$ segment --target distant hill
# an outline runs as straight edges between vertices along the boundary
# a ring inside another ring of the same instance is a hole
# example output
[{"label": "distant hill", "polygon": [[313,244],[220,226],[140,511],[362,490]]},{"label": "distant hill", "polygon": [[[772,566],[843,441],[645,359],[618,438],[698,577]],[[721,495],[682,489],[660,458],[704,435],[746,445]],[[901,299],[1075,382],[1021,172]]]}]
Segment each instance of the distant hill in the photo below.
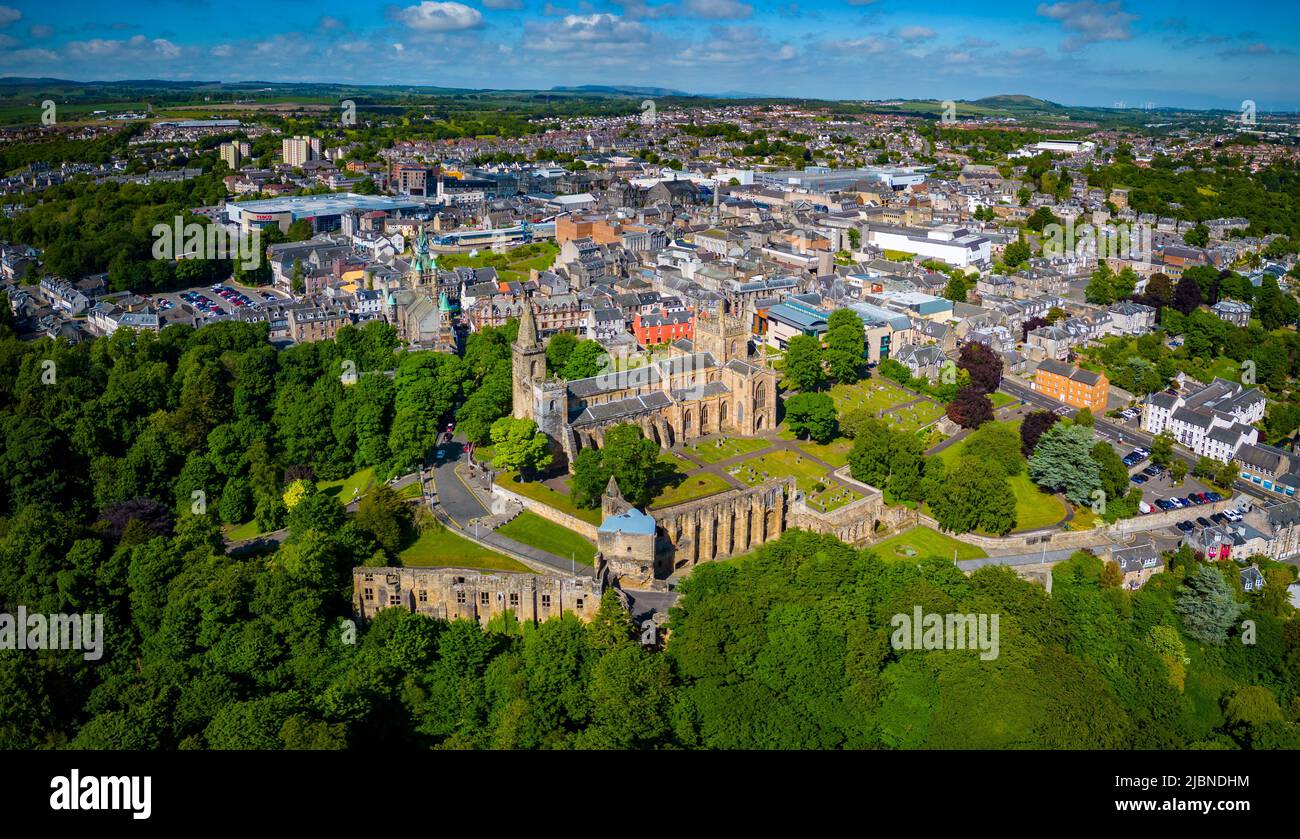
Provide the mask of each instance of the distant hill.
[{"label": "distant hill", "polygon": [[579,86],[555,86],[549,89],[554,92],[594,93],[616,95],[659,96],[663,97],[674,96],[691,96],[692,94],[677,90],[657,87],[621,86],[599,85],[581,85]]},{"label": "distant hill", "polygon": [[1005,94],[986,97],[975,100],[971,103],[992,108],[999,108],[1009,110],[1027,110],[1063,112],[1068,110],[1065,106],[1046,100],[1026,95],[1014,94]]}]

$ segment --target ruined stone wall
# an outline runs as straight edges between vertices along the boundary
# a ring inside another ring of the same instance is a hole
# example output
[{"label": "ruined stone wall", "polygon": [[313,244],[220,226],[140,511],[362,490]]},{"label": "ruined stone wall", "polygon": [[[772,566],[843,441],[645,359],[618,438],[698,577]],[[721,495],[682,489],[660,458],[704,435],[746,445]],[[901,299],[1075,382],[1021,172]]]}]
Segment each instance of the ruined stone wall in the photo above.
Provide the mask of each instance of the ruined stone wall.
[{"label": "ruined stone wall", "polygon": [[736,489],[655,511],[654,515],[665,543],[664,548],[672,570],[681,570],[703,562],[744,553],[780,536],[788,526],[787,499],[795,493],[795,480],[789,477],[766,481],[752,488]]},{"label": "ruined stone wall", "polygon": [[526,509],[554,523],[574,531],[595,542],[598,538],[598,531],[596,526],[544,503],[512,491],[498,483],[492,485],[493,496],[515,501]]},{"label": "ruined stone wall", "polygon": [[521,621],[539,622],[569,612],[588,622],[599,608],[601,585],[596,579],[581,577],[562,578],[526,573],[450,568],[360,567],[353,570],[353,609],[358,618],[369,619],[380,609],[396,607],[441,620],[467,619],[484,624],[510,610]]}]

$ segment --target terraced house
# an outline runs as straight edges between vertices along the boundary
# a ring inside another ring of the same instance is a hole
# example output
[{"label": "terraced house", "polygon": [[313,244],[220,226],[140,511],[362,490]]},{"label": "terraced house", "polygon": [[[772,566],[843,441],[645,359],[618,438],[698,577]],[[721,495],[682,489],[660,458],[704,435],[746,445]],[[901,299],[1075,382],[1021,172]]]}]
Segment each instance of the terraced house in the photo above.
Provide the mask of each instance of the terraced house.
[{"label": "terraced house", "polygon": [[1163,391],[1150,395],[1144,404],[1142,429],[1153,434],[1169,431],[1177,441],[1201,456],[1208,456],[1223,463],[1232,460],[1243,445],[1258,443],[1259,434],[1252,424],[1263,420],[1266,407],[1265,397],[1254,388],[1246,389],[1238,383],[1218,378],[1188,395],[1176,395]]}]

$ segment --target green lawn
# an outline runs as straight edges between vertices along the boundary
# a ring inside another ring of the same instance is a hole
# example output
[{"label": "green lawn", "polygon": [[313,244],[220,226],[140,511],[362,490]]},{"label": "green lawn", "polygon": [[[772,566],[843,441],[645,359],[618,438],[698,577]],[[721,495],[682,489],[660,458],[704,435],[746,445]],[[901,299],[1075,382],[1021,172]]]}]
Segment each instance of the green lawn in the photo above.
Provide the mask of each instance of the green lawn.
[{"label": "green lawn", "polygon": [[367,467],[354,473],[347,478],[333,481],[317,481],[317,488],[320,492],[336,496],[341,503],[347,504],[363,495],[374,482],[374,471],[372,467]]},{"label": "green lawn", "polygon": [[1016,397],[1014,397],[1009,394],[1000,391],[996,391],[989,396],[995,410],[1014,403],[1018,401]]},{"label": "green lawn", "polygon": [[960,560],[982,558],[988,555],[977,547],[961,541],[924,526],[917,526],[869,547],[872,552],[885,561],[911,560],[929,556],[936,556],[951,560],[956,550],[956,559]]},{"label": "green lawn", "polygon": [[729,458],[760,451],[771,446],[770,441],[756,438],[736,437],[721,437],[714,439],[686,446],[686,451],[698,460],[704,463],[709,464]]},{"label": "green lawn", "polygon": [[397,497],[404,500],[415,499],[421,497],[421,485],[419,479],[409,484],[398,489],[396,493]]},{"label": "green lawn", "polygon": [[709,472],[698,472],[688,475],[682,475],[664,487],[652,501],[649,507],[656,509],[670,506],[721,492],[731,488],[730,484],[720,476]]},{"label": "green lawn", "polygon": [[258,526],[256,520],[249,520],[251,521],[235,526],[229,527],[225,533],[227,539],[233,542],[249,539],[262,535],[262,532]]},{"label": "green lawn", "polygon": [[944,407],[934,402],[927,400],[898,410],[887,413],[881,419],[895,429],[913,432],[938,420],[944,413]]},{"label": "green lawn", "polygon": [[423,534],[413,543],[399,554],[402,565],[410,567],[425,566],[445,566],[521,572],[531,572],[530,568],[515,560],[487,549],[443,527],[438,527]]},{"label": "green lawn", "polygon": [[[1054,524],[1062,520],[1067,512],[1065,506],[1057,496],[1040,490],[1029,477],[1026,470],[1008,479],[1016,500],[1016,525],[1013,532],[1036,529]],[[963,441],[940,451],[937,456],[943,460],[946,466],[951,467],[963,453],[967,441]],[[1019,433],[1020,419],[1007,422],[995,421],[999,424],[1008,426]]]},{"label": "green lawn", "polygon": [[829,392],[841,417],[849,410],[863,408],[876,413],[916,399],[916,395],[883,378],[864,379],[852,385],[838,384],[834,385]]},{"label": "green lawn", "polygon": [[599,508],[591,509],[581,509],[575,506],[567,494],[562,494],[539,482],[521,482],[517,480],[517,472],[505,471],[497,473],[496,482],[506,488],[521,495],[541,502],[594,525],[599,525],[601,521],[601,513]]},{"label": "green lawn", "polygon": [[824,466],[791,450],[778,450],[746,459],[729,467],[728,472],[736,478],[749,486],[754,486],[770,478],[791,476],[795,477],[799,488],[807,492],[812,492],[813,484],[820,482],[829,484],[828,472]]},{"label": "green lawn", "polygon": [[811,455],[837,468],[847,465],[848,455],[852,448],[853,442],[846,438],[839,438],[827,444],[821,444],[811,441],[802,441],[798,443],[799,448]]},{"label": "green lawn", "polygon": [[577,562],[588,565],[592,564],[596,551],[595,545],[579,534],[528,511],[524,512],[496,531],[502,535],[563,558],[568,558],[572,555]]}]

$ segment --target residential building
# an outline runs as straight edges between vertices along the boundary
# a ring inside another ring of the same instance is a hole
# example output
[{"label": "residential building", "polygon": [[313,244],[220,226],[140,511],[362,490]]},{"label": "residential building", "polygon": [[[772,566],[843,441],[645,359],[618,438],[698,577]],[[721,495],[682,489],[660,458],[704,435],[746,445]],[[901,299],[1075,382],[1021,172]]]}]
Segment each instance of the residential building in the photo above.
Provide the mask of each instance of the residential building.
[{"label": "residential building", "polygon": [[1153,434],[1169,431],[1177,441],[1201,456],[1207,456],[1222,462],[1233,460],[1241,446],[1258,442],[1258,430],[1251,425],[1264,419],[1266,399],[1254,388],[1246,389],[1238,383],[1216,378],[1213,382],[1187,395],[1175,395],[1165,391],[1150,395],[1144,403],[1142,429]]},{"label": "residential building", "polygon": [[1104,373],[1097,373],[1050,359],[1039,362],[1035,375],[1034,387],[1038,392],[1079,409],[1086,408],[1095,414],[1105,413],[1109,394],[1109,382]]}]

